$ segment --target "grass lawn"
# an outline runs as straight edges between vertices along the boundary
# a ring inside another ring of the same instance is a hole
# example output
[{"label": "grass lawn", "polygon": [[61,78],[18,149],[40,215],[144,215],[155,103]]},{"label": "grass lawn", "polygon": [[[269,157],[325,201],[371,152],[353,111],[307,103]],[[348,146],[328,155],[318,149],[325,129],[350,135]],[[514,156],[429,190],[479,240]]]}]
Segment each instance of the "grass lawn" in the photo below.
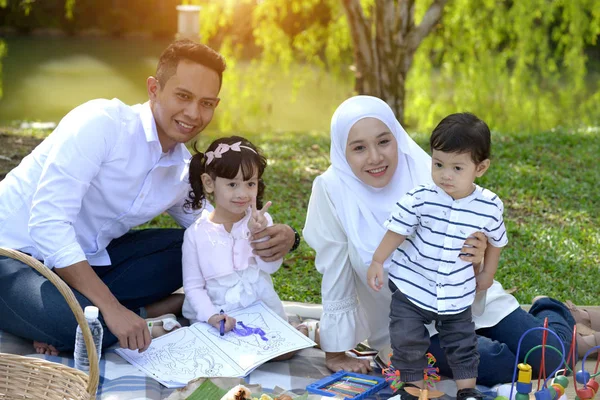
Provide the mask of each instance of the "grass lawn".
[{"label": "grass lawn", "polygon": [[[535,295],[546,294],[562,300],[572,299],[576,304],[600,304],[600,291],[596,285],[600,280],[600,191],[596,186],[600,180],[600,170],[596,164],[600,149],[600,133],[597,129],[583,132],[575,132],[559,130],[532,134],[523,132],[507,134],[494,133],[491,169],[478,183],[497,193],[504,201],[509,243],[503,252],[497,278],[508,289],[512,289],[520,302],[528,304]],[[300,231],[303,226],[313,178],[325,170],[329,164],[329,136],[323,132],[252,134],[246,137],[262,148],[270,162],[264,178],[267,185],[265,200],[273,200],[273,205],[269,211],[276,222],[292,225]],[[320,302],[320,275],[313,267],[314,252],[303,242],[298,250],[286,257],[283,267],[274,276],[275,285],[283,300]],[[175,226],[169,216],[160,216],[145,226]],[[203,149],[217,136],[212,133],[201,136],[198,148]],[[429,135],[414,135],[418,143],[425,148]]]}]

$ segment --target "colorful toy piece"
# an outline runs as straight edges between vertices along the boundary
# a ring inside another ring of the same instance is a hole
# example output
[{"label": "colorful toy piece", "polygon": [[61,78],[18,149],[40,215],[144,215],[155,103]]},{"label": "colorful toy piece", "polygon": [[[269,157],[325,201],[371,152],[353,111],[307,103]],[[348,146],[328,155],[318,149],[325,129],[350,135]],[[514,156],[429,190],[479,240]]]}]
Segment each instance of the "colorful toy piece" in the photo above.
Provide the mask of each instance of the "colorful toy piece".
[{"label": "colorful toy piece", "polygon": [[419,400],[427,400],[437,398],[443,396],[444,392],[439,391],[431,389],[431,391],[426,384],[423,389],[412,387],[405,387],[404,390],[408,393],[414,396],[418,397]]},{"label": "colorful toy piece", "polygon": [[[433,390],[434,386],[434,382],[440,381],[439,368],[434,367],[436,360],[434,356],[430,353],[426,353],[428,366],[424,370],[424,389],[422,389],[411,387],[405,387],[406,392],[414,396],[419,397],[419,400],[425,400],[440,397],[445,393],[439,391]],[[385,380],[389,382],[392,389],[397,390],[404,386],[400,379],[400,371],[391,366],[391,361],[388,364],[388,368],[383,369],[381,373],[385,376]],[[388,357],[391,359],[391,353]]]},{"label": "colorful toy piece", "polygon": [[307,391],[311,393],[317,394],[328,397],[341,396],[347,399],[356,400],[362,400],[374,394],[387,386],[387,383],[385,379],[373,376],[343,371],[340,371],[307,386]]}]

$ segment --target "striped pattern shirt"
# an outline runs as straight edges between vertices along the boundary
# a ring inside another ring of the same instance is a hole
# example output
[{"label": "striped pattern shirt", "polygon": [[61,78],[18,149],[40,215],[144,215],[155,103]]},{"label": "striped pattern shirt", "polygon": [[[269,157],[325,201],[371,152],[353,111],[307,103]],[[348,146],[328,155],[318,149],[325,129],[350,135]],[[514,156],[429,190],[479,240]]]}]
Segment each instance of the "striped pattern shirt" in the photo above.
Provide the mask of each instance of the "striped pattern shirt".
[{"label": "striped pattern shirt", "polygon": [[496,247],[504,247],[508,242],[503,219],[503,202],[492,192],[477,186],[472,194],[464,198],[455,200],[434,184],[418,187],[410,191],[399,201],[384,225],[387,229],[408,237],[394,253],[389,271],[389,277],[407,298],[416,305],[426,310],[441,314],[457,314],[468,308],[473,302],[475,295],[475,278],[472,264],[461,260],[459,256],[465,240],[472,234],[478,231],[484,232],[488,239],[488,243]]}]

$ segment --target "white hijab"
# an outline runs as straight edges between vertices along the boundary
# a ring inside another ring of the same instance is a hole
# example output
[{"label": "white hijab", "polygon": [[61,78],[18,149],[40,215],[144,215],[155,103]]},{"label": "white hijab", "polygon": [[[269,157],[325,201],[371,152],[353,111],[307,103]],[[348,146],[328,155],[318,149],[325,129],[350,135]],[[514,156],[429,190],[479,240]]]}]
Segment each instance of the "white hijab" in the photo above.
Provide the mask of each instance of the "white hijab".
[{"label": "white hijab", "polygon": [[[369,265],[376,249],[385,233],[384,222],[389,216],[395,203],[411,189],[419,185],[431,183],[431,157],[413,141],[399,123],[387,103],[378,98],[369,96],[355,96],[344,101],[333,114],[331,122],[331,146],[330,153],[331,165],[322,176],[326,183],[327,190],[350,242],[356,246],[364,262]],[[350,129],[357,121],[369,117],[375,118],[385,123],[398,142],[398,167],[390,183],[385,188],[375,188],[364,183],[353,173],[346,159],[346,147]]]}]

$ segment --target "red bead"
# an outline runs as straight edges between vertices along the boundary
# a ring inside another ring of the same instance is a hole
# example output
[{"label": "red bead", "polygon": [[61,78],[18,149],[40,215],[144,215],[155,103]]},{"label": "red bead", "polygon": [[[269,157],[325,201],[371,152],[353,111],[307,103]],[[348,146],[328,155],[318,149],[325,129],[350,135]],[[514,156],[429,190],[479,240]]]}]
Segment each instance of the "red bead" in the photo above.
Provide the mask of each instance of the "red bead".
[{"label": "red bead", "polygon": [[576,392],[578,397],[582,400],[588,400],[593,399],[594,395],[595,395],[593,390],[592,389],[588,387],[589,388],[585,388],[577,389]]},{"label": "red bead", "polygon": [[599,383],[593,379],[592,379],[587,382],[587,387],[591,388],[593,390],[594,394],[595,395],[598,391],[599,387]]}]

